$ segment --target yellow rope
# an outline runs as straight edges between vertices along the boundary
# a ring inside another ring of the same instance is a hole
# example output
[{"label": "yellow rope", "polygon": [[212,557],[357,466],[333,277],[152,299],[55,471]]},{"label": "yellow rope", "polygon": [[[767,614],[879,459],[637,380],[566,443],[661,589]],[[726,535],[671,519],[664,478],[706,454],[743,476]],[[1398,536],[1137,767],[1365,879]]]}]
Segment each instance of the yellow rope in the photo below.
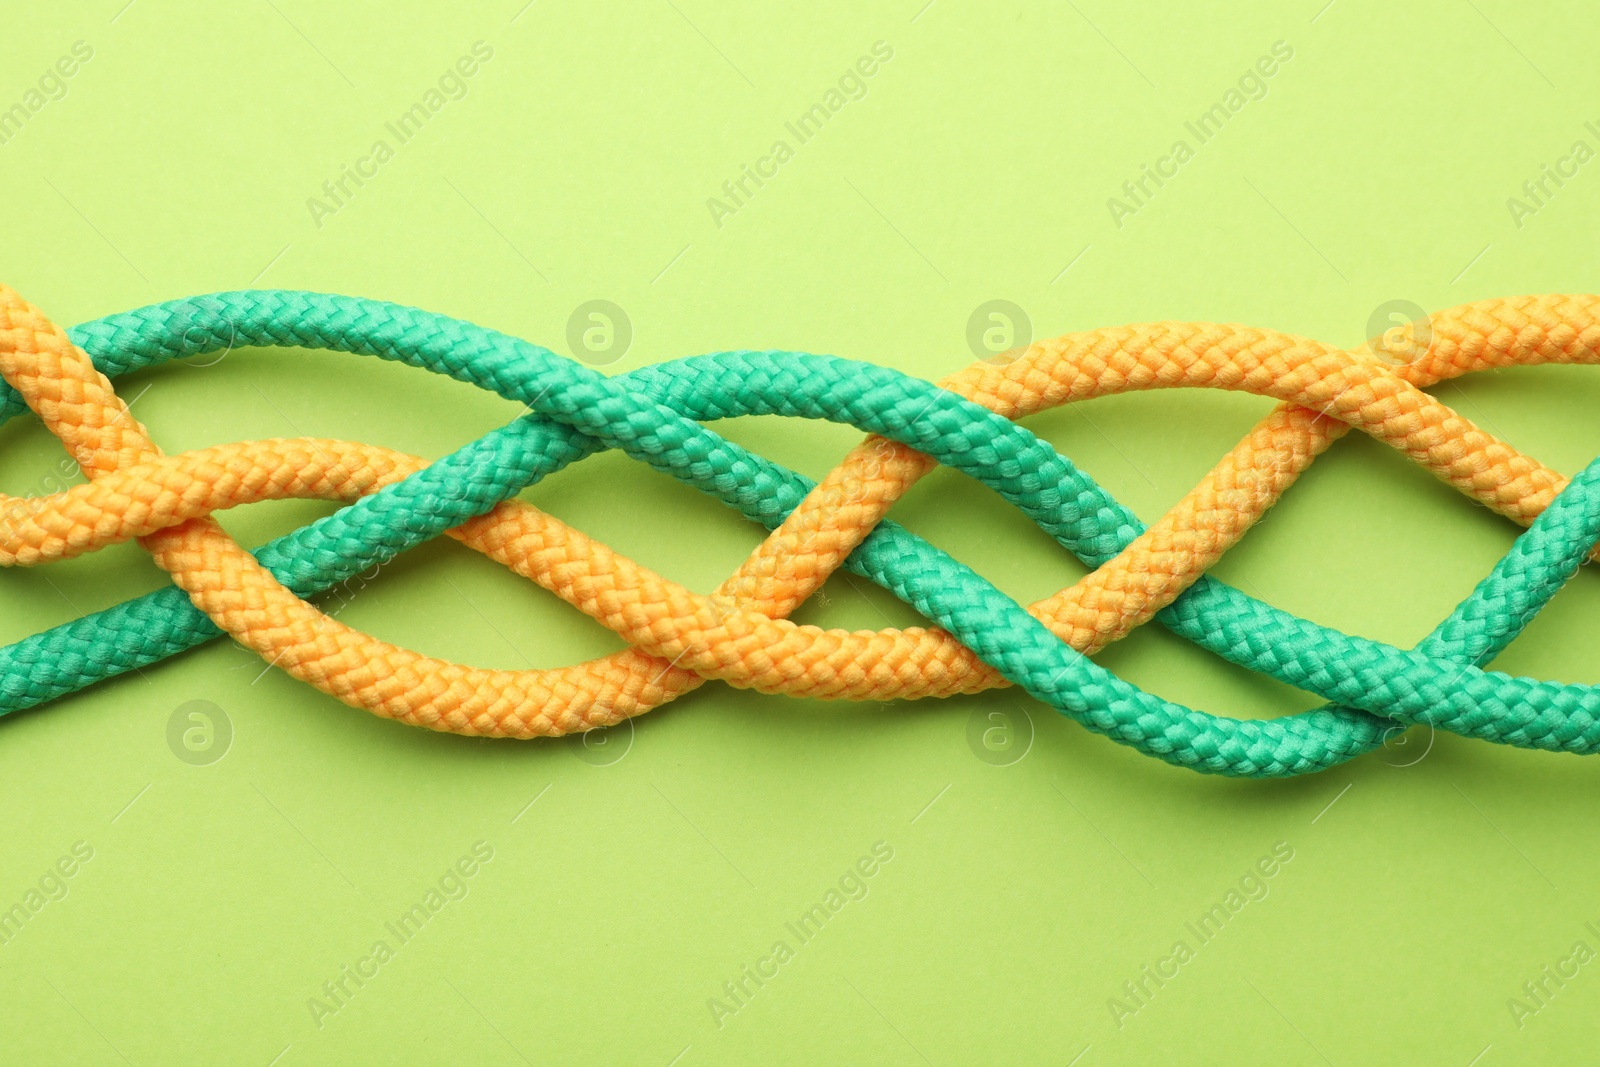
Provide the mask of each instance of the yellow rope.
[{"label": "yellow rope", "polygon": [[[271,663],[346,703],[417,725],[467,734],[525,737],[587,729],[649,710],[711,678],[771,693],[881,701],[974,692],[1007,683],[1001,672],[943,628],[850,632],[793,624],[785,618],[836,570],[935,461],[906,445],[874,435],[850,453],[714,593],[687,590],[523,502],[509,500],[449,531],[452,536],[542,585],[622,636],[632,648],[588,663],[550,670],[493,671],[452,663],[389,644],[330,618],[287,588],[207,516],[238,504],[295,496],[352,501],[424,470],[424,460],[373,445],[318,439],[247,441],[165,457],[84,352],[61,329],[8,288],[0,287],[0,373],[80,463],[90,483],[38,500],[0,497],[0,565],[37,565],[136,537],[214,624]],[[1541,362],[1592,363],[1600,359],[1600,297],[1562,296],[1485,301],[1435,315],[1426,353],[1400,366],[1290,335],[1237,326],[1169,322],[1092,331],[1034,344],[1007,365],[976,364],[939,384],[1011,421],[1061,404],[1135,390],[1195,386],[1246,391],[1282,400],[1179,504],[1081,581],[1027,610],[1068,646],[1090,653],[1123,636],[1169,605],[1223,555],[1331,442],[1354,426],[1398,450],[1477,501],[1525,525],[1546,509],[1568,480],[1471,424],[1420,388],[1475,370]]]}]

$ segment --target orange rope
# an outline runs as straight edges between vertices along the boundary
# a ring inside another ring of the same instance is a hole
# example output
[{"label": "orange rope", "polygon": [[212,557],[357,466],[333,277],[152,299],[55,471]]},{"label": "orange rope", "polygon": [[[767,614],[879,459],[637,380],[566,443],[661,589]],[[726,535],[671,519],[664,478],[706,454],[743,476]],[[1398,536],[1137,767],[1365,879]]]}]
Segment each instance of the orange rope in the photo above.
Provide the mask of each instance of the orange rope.
[{"label": "orange rope", "polygon": [[[417,725],[466,734],[525,737],[587,729],[649,710],[713,677],[768,693],[883,700],[974,692],[1008,683],[942,628],[847,632],[797,625],[784,618],[823,583],[932,463],[907,447],[875,436],[856,448],[712,595],[700,595],[673,583],[527,504],[512,500],[450,534],[543,586],[621,635],[633,648],[582,664],[549,670],[500,671],[463,666],[395,646],[341,624],[287,590],[207,516],[215,510],[266,499],[301,497],[350,500],[421,470],[423,460],[376,446],[318,439],[256,441],[163,456],[87,356],[34,307],[0,285],[0,372],[80,463],[91,483],[33,501],[0,496],[0,511],[13,516],[0,537],[0,565],[33,565],[135,537],[217,625],[270,662],[346,703]],[[1484,301],[1433,316],[1430,349],[1413,363],[1389,367],[1364,348],[1351,352],[1273,331],[1214,324],[1164,323],[1091,331],[1033,345],[1004,367],[976,364],[940,384],[1013,420],[1060,404],[1140,389],[1201,386],[1250,392],[1282,400],[1183,500],[1105,566],[1028,610],[1072,647],[1092,653],[1148,620],[1218,560],[1332,441],[1354,426],[1400,451],[1473,498],[1525,525],[1567,484],[1565,478],[1482,431],[1419,388],[1472,371],[1519,364],[1600,362],[1600,297],[1563,296]]]}]

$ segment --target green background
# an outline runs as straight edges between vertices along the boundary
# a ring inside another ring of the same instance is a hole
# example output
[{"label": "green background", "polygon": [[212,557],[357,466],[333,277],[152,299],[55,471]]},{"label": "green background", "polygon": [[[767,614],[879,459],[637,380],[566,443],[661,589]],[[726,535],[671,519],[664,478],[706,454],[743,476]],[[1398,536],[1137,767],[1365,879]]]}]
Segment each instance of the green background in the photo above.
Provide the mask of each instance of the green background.
[{"label": "green background", "polygon": [[[1506,1002],[1600,927],[1592,795],[1600,763],[1421,735],[1319,776],[1280,783],[1207,779],[1137,756],[1010,692],[920,704],[847,706],[749,694],[715,683],[596,742],[488,742],[415,731],[351,710],[224,642],[0,723],[0,907],[15,903],[79,840],[94,855],[0,952],[0,1058],[7,1062],[959,1063],[1592,1063],[1600,965],[1588,964],[1520,1027]],[[65,324],[168,298],[251,285],[345,292],[416,304],[567,350],[567,317],[592,298],[624,307],[635,337],[611,372],[708,350],[771,346],[844,355],[937,379],[969,362],[968,316],[994,298],[1025,308],[1036,337],[1151,318],[1242,321],[1354,346],[1388,300],[1437,309],[1488,296],[1596,289],[1600,163],[1591,162],[1519,227],[1505,202],[1600,123],[1595,22],[1587,6],[1472,0],[1037,6],[949,0],[797,7],[661,0],[597,7],[544,0],[428,5],[102,0],[8,8],[0,107],[17,102],[78,39],[95,54],[0,150],[0,277]],[[1371,440],[1347,438],[1322,459],[1216,572],[1288,611],[1403,646],[1422,638],[1503,554],[1517,530]],[[350,438],[438,457],[515,416],[517,406],[413,369],[341,355],[255,351],[139,374],[119,386],[164,449],[300,434]],[[558,666],[619,647],[618,639],[531,584],[444,540],[405,554],[354,597],[339,617],[406,646],[486,666]],[[1149,521],[1178,500],[1271,404],[1251,396],[1190,392],[1117,397],[1029,422]],[[538,505],[690,587],[709,591],[758,541],[759,532],[709,499],[616,456],[599,456],[524,494]],[[938,471],[894,515],[1026,602],[1071,582],[1083,568],[986,489]],[[1444,401],[1554,468],[1573,473],[1600,452],[1595,370],[1543,367],[1442,385]],[[1099,659],[1154,692],[1217,712],[1269,717],[1317,702],[1146,627]],[[163,584],[154,564],[130,545],[0,580],[0,638],[9,641]],[[1596,683],[1598,579],[1586,569],[1496,664],[1512,673]],[[881,39],[894,58],[720,228],[705,204]],[[480,39],[493,58],[320,227],[306,204]],[[408,945],[319,1027],[307,1005],[479,841],[494,855]],[[755,419],[718,427],[764,454],[818,477],[860,436],[849,428]],[[851,628],[910,623],[913,613],[881,592],[838,578],[798,618]],[[43,492],[61,449],[36,424],[0,431],[0,484],[12,494]],[[166,739],[175,709],[209,700],[232,725],[231,747],[209,766],[180,761]],[[1278,40],[1294,58],[1207,144],[1184,131]],[[784,930],[880,840],[894,856],[807,945]],[[1294,858],[1205,946],[1185,930],[1281,841]],[[1181,137],[1195,156],[1120,228],[1106,202]],[[719,1028],[706,1002],[783,937],[796,955]],[[1195,957],[1119,1028],[1106,1003],[1182,938]],[[243,508],[223,521],[252,546],[329,511],[317,502]],[[998,753],[968,739],[997,724]]]}]

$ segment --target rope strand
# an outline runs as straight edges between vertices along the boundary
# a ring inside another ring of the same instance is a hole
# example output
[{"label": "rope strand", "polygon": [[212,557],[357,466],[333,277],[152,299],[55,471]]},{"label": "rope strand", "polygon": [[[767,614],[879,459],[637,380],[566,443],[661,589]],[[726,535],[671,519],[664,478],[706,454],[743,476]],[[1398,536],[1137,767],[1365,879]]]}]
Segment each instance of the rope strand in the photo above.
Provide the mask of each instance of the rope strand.
[{"label": "rope strand", "polygon": [[[1600,534],[1600,466],[1569,481],[1461,418],[1421,388],[1472,371],[1515,365],[1600,362],[1600,298],[1553,296],[1479,302],[1433,316],[1426,353],[1401,366],[1277,332],[1230,325],[1162,323],[1093,331],[1035,344],[1003,367],[978,364],[935,386],[866,363],[778,352],[737,352],[680,360],[608,379],[544,349],[455,320],[371,300],[281,291],[227,293],[152,306],[63,331],[10,290],[0,286],[0,421],[31,407],[81,464],[90,484],[34,500],[0,496],[0,565],[38,565],[137,537],[176,584],[0,649],[0,712],[27,708],[227,633],[277,666],[349,704],[420,726],[469,734],[529,738],[597,727],[658,706],[712,678],[768,693],[873,700],[950,696],[1013,683],[1095,730],[1172,763],[1214,773],[1270,777],[1318,770],[1372,749],[1399,725],[1418,722],[1499,743],[1585,753],[1600,749],[1600,691],[1482,671],[1591,553]],[[1472,498],[1531,528],[1471,596],[1413,652],[1345,635],[1272,608],[1204,574],[1325,449],[1353,426],[1388,444]],[[444,373],[530,405],[531,414],[435,463],[371,445],[319,439],[242,442],[165,457],[117,397],[108,378],[170,359],[245,346],[319,348],[379,356]],[[631,649],[555,670],[494,671],[464,666],[393,646],[329,618],[305,599],[443,531],[550,590],[621,635]],[[1282,401],[1181,502],[1149,528],[1015,419],[1064,403],[1139,389],[1191,386],[1245,390]],[[718,497],[772,532],[712,595],[687,590],[511,496],[601,448],[615,448]],[[893,503],[938,462],[983,480],[1095,570],[1080,582],[1025,610],[972,571],[884,517]],[[1153,619],[1230,660],[1324,697],[1328,707],[1270,720],[1237,720],[1194,711],[1134,688],[1084,657]],[[818,484],[741,449],[699,423],[742,414],[778,414],[851,423],[872,435]],[[841,566],[874,580],[922,612],[935,627],[852,632],[791,624],[787,616]],[[348,501],[338,513],[248,553],[207,516],[226,507],[289,496]]]}]

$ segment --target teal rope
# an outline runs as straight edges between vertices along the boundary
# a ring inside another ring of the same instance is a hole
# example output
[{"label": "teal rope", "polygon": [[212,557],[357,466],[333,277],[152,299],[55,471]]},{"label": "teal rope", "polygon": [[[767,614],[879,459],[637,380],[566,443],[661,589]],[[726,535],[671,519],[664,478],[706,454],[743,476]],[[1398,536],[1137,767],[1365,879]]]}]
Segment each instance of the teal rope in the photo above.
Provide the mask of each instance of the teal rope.
[{"label": "teal rope", "polygon": [[[1105,562],[1145,529],[1135,516],[1028,430],[936,386],[869,364],[782,352],[733,352],[674,361],[610,379],[534,345],[445,317],[370,300],[294,292],[252,290],[172,302],[95,320],[69,332],[111,377],[169,360],[243,346],[320,348],[372,355],[434,370],[528,404],[533,413],[393,485],[256,551],[261,563],[298,596],[310,597],[490,508],[525,487],[602,448],[616,448],[715,496],[771,529],[781,523],[815,483],[723,439],[698,422],[745,414],[780,414],[845,422],[901,441],[987,483],[1092,567]],[[1332,703],[1313,711],[1262,721],[1227,719],[1165,701],[1124,682],[1073,650],[976,573],[892,522],[883,522],[845,563],[950,631],[1014,683],[1087,726],[1168,762],[1207,772],[1262,777],[1317,771],[1375,748],[1400,723],[1417,723],[1517,746],[1584,752],[1600,748],[1600,691],[1482,671],[1575,571],[1600,534],[1600,467],[1597,460],[1543,513],[1473,593],[1413,652],[1346,635],[1280,611],[1206,576],[1157,616],[1164,625],[1233,662],[1318,694]],[[212,639],[220,632],[173,586],[0,648],[0,713],[30,707]],[[0,422],[25,409],[7,386],[0,393]]]}]

